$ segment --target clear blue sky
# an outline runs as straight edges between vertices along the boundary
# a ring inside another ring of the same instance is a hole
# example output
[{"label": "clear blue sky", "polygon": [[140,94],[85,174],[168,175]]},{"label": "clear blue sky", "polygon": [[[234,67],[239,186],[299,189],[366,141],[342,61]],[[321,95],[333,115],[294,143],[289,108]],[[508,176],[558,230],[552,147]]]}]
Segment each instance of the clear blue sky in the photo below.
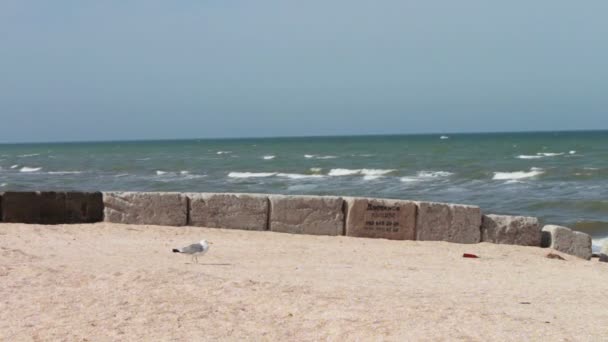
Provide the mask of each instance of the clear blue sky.
[{"label": "clear blue sky", "polygon": [[346,0],[266,1],[194,0],[172,1],[1,0],[0,5],[0,142],[214,137],[316,135],[441,132],[597,129],[608,129],[608,1],[518,0],[504,1],[470,0],[366,1]]}]

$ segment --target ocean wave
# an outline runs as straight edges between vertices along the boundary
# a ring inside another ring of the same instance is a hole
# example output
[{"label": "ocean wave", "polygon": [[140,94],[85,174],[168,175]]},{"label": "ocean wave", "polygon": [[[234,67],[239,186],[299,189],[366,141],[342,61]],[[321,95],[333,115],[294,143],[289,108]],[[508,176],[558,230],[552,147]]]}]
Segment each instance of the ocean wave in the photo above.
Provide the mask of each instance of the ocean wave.
[{"label": "ocean wave", "polygon": [[35,153],[33,154],[26,154],[20,155],[17,157],[25,158],[39,156],[41,155],[39,153]]},{"label": "ocean wave", "polygon": [[544,173],[543,169],[532,167],[529,172],[524,171],[506,172],[494,172],[493,180],[516,180],[535,177],[540,175]]},{"label": "ocean wave", "polygon": [[27,167],[22,167],[20,170],[20,172],[26,173],[37,172],[43,169],[42,168],[42,167],[33,168]]},{"label": "ocean wave", "polygon": [[563,153],[537,153],[537,155],[548,157],[559,156],[565,154]]},{"label": "ocean wave", "polygon": [[14,169],[15,169],[19,167],[19,166],[20,165],[17,164],[13,165],[9,168]]},{"label": "ocean wave", "polygon": [[165,175],[169,172],[158,170],[156,172],[156,175],[160,176]]},{"label": "ocean wave", "polygon": [[315,155],[305,154],[304,157],[308,159],[318,159],[322,160],[327,159],[334,159],[338,158],[337,156],[329,155],[324,155],[326,156],[320,155]]},{"label": "ocean wave", "polygon": [[314,173],[318,173],[317,174],[322,172],[322,168],[310,168],[310,172]]},{"label": "ocean wave", "polygon": [[[561,152],[561,153],[541,152],[537,153],[535,154],[537,155],[520,155],[516,156],[516,158],[521,159],[539,159],[548,157],[552,157],[564,155],[566,153]],[[576,151],[570,151],[569,154],[571,154],[571,155],[576,153]]]},{"label": "ocean wave", "polygon": [[48,171],[50,172],[46,172],[50,175],[63,175],[80,174],[84,172],[80,171]]},{"label": "ocean wave", "polygon": [[229,178],[262,178],[269,177],[273,176],[277,174],[276,172],[262,172],[258,173],[250,172],[230,172],[228,175]]},{"label": "ocean wave", "polygon": [[570,153],[568,154],[572,155],[577,153],[577,151],[573,150],[572,150],[568,152]]},{"label": "ocean wave", "polygon": [[284,177],[292,179],[304,179],[319,178],[323,178],[326,176],[316,174],[318,175],[299,174],[281,173],[277,173],[276,176],[280,177]]},{"label": "ocean wave", "polygon": [[440,135],[440,139],[443,140],[449,139],[449,136],[442,135],[441,137]]},{"label": "ocean wave", "polygon": [[5,187],[9,184],[7,183],[2,183],[1,185],[0,183],[0,187]]},{"label": "ocean wave", "polygon": [[341,176],[362,175],[372,177],[378,177],[383,176],[398,170],[393,169],[345,169],[340,168],[336,169],[331,169],[328,175],[331,176]]},{"label": "ocean wave", "polygon": [[400,178],[401,182],[409,183],[422,181],[426,181],[435,179],[440,178],[445,178],[454,174],[452,172],[444,171],[420,171],[414,176],[408,176]]},{"label": "ocean wave", "polygon": [[275,159],[276,156],[272,155],[267,155],[262,157],[264,158],[262,159],[266,160],[270,160]]},{"label": "ocean wave", "polygon": [[229,151],[217,151],[216,153],[217,155],[230,154],[233,152]]},{"label": "ocean wave", "polygon": [[540,159],[544,157],[545,156],[537,155],[520,155],[515,158],[522,159]]}]

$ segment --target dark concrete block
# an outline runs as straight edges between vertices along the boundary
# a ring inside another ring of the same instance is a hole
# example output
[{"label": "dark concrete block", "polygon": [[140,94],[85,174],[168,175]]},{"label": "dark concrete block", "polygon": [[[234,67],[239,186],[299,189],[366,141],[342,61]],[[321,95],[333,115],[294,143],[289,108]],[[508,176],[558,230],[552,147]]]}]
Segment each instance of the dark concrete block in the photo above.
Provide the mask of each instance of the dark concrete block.
[{"label": "dark concrete block", "polygon": [[61,224],[66,222],[66,196],[65,192],[39,192],[38,197],[40,214],[38,223],[43,224]]},{"label": "dark concrete block", "polygon": [[104,209],[103,202],[103,196],[101,192],[67,192],[65,199],[66,214],[65,219],[65,223],[91,223],[103,221],[103,213]]},{"label": "dark concrete block", "polygon": [[6,192],[3,194],[2,209],[2,222],[23,223],[39,223],[40,219],[40,207],[39,194],[36,192]]}]

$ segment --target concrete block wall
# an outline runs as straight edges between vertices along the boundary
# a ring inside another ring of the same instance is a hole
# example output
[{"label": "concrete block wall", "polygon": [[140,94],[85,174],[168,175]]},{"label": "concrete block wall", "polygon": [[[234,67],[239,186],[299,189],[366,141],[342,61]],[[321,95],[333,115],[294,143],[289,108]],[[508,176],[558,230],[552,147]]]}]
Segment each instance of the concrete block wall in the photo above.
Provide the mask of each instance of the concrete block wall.
[{"label": "concrete block wall", "polygon": [[[361,237],[400,240],[443,241],[467,244],[485,242],[531,246],[541,246],[541,228],[538,218],[498,215],[483,215],[479,207],[467,205],[389,199],[350,197],[215,193],[108,192],[0,192],[0,221],[43,224],[108,222],[130,224],[178,226],[194,226],[320,235]],[[542,233],[548,239],[552,237],[554,242],[545,245],[567,253],[586,258],[591,247],[591,238],[585,233],[565,234],[563,229],[546,228]]]}]

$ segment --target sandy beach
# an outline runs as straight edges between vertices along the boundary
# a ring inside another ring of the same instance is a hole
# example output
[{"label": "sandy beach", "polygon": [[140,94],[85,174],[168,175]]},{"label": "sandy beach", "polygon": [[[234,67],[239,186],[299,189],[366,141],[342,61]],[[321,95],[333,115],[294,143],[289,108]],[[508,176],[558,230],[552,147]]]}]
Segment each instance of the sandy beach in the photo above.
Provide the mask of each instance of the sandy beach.
[{"label": "sandy beach", "polygon": [[[330,340],[334,341],[355,340],[461,340],[465,341],[510,340],[584,341],[605,339],[608,334],[608,265],[561,254],[567,261],[546,258],[547,249],[487,244],[466,245],[438,242],[393,241],[359,238],[294,235],[277,233],[183,227],[135,226],[103,224],[46,226],[0,223],[0,341],[35,341],[58,340],[77,341],[204,340]],[[212,242],[211,250],[194,265],[187,256],[171,253],[171,249],[199,241],[204,238]],[[479,259],[462,259],[464,252],[480,255]]]}]

